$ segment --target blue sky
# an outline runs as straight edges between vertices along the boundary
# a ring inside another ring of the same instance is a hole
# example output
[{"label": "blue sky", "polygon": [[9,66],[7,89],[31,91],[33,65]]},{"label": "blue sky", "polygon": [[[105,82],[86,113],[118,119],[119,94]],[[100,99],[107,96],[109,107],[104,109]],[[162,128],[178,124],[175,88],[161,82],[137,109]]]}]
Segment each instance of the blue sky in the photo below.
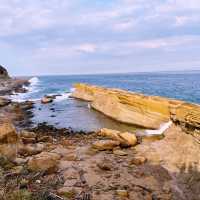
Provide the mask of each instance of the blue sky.
[{"label": "blue sky", "polygon": [[0,46],[1,64],[8,68],[12,75],[55,74],[94,73],[130,72],[149,71],[188,70],[200,70],[200,0],[41,0],[0,0]]}]

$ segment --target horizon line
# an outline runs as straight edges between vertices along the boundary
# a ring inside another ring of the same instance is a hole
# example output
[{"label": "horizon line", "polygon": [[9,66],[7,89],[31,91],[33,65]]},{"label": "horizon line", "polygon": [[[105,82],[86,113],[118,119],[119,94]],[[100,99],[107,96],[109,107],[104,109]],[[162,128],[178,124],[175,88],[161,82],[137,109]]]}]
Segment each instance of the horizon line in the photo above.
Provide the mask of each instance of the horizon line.
[{"label": "horizon line", "polygon": [[155,73],[185,73],[196,72],[200,72],[200,69],[194,69],[188,70],[190,69],[186,69],[182,70],[171,70],[155,71],[147,71],[125,72],[107,72],[103,73],[105,72],[89,73],[78,73],[62,74],[41,74],[25,75],[13,75],[10,77],[25,77],[42,76],[79,76],[83,75],[81,76],[92,75],[110,75],[127,74],[138,74]]}]

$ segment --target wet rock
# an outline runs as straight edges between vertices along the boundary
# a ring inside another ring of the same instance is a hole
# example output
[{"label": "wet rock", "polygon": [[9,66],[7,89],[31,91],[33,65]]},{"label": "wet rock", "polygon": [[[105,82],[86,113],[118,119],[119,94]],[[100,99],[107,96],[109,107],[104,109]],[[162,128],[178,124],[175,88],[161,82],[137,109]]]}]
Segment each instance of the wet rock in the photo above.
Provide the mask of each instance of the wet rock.
[{"label": "wet rock", "polygon": [[41,99],[41,103],[44,104],[52,103],[54,99],[54,97],[46,96]]},{"label": "wet rock", "polygon": [[142,156],[135,156],[134,158],[130,160],[129,164],[132,165],[140,165],[144,164],[147,160],[148,159]]},{"label": "wet rock", "polygon": [[61,157],[58,154],[49,152],[43,152],[39,154],[34,156],[29,160],[28,165],[28,169],[32,171],[46,171],[50,173],[54,171],[55,171],[58,162]]},{"label": "wet rock", "polygon": [[93,148],[100,150],[111,150],[117,146],[121,145],[120,144],[120,143],[119,141],[109,140],[98,140],[100,141],[95,141],[97,142],[93,143]]}]

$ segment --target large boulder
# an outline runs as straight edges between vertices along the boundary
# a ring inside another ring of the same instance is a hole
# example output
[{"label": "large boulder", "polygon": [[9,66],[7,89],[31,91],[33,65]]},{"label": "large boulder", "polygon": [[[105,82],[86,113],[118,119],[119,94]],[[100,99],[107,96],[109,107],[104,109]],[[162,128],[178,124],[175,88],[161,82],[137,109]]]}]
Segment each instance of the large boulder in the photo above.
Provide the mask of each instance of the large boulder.
[{"label": "large boulder", "polygon": [[55,171],[56,168],[59,160],[62,157],[56,153],[48,152],[43,152],[39,154],[34,156],[29,160],[28,165],[28,169],[32,171],[46,171],[50,173],[51,172]]},{"label": "large boulder", "polygon": [[8,72],[7,71],[4,67],[0,65],[0,78],[9,78]]},{"label": "large boulder", "polygon": [[104,128],[100,130],[99,135],[105,137],[107,137],[114,140],[119,141],[122,146],[133,146],[137,144],[137,139],[135,135],[135,134],[127,132],[122,132],[110,129],[108,129]]},{"label": "large boulder", "polygon": [[9,159],[15,159],[16,155],[17,155],[17,151],[19,142],[19,138],[18,136],[15,128],[11,123],[7,122],[0,122],[0,154],[1,156],[5,156]]},{"label": "large boulder", "polygon": [[3,144],[1,143],[11,144],[16,143],[18,140],[18,136],[15,128],[11,123],[7,122],[0,122],[0,143]]},{"label": "large boulder", "polygon": [[93,148],[94,148],[101,151],[106,150],[112,150],[116,147],[120,145],[120,142],[119,141],[109,140],[98,140],[100,141],[95,141],[97,142],[93,143]]}]

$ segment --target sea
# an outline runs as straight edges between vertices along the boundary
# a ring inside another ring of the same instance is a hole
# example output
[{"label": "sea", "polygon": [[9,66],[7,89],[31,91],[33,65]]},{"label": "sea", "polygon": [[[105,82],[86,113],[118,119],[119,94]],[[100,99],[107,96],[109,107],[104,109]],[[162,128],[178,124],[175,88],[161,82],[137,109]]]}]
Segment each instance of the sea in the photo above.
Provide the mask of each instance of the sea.
[{"label": "sea", "polygon": [[[87,102],[71,98],[70,95],[74,90],[73,85],[76,83],[86,83],[94,85],[112,88],[117,88],[142,93],[148,95],[152,95],[161,96],[183,100],[195,103],[200,103],[200,71],[192,71],[190,72],[174,72],[146,73],[135,73],[113,74],[83,75],[72,75],[50,76],[41,76],[29,77],[30,85],[26,88],[29,92],[20,94],[14,94],[10,97],[13,101],[20,102],[30,100],[35,102],[35,106],[33,110],[34,117],[32,118],[33,126],[39,123],[45,122],[50,125],[54,125],[58,128],[71,128],[78,131],[96,131],[102,128],[110,128],[125,131],[134,131],[136,127],[119,123],[90,108]],[[54,95],[54,94],[58,95],[53,103],[47,104],[41,104],[40,99],[46,95]]]}]

